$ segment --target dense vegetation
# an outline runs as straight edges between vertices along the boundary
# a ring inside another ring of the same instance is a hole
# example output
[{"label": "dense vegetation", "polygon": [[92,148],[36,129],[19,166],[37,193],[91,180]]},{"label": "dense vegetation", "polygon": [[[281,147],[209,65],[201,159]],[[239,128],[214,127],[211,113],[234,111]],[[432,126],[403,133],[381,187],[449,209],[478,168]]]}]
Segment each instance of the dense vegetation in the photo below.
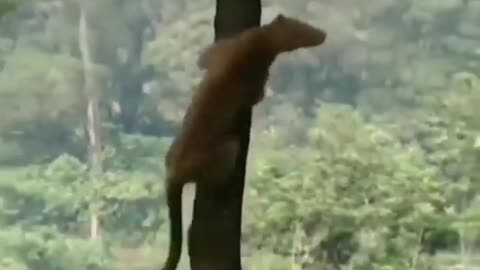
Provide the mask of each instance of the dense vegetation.
[{"label": "dense vegetation", "polygon": [[[480,2],[464,0],[372,0],[359,2],[351,0],[264,0],[263,22],[280,12],[302,18],[325,28],[328,33],[328,43],[322,47],[281,56],[272,69],[268,98],[255,111],[244,213],[245,267],[258,270],[329,269],[376,270],[437,269],[480,269],[480,146],[480,27]],[[214,0],[23,0],[14,12],[4,14],[0,29],[0,269],[11,270],[155,269],[163,260],[168,239],[163,186],[163,157],[195,85],[202,74],[195,65],[197,55],[213,38]],[[101,175],[92,175],[89,157],[84,69],[79,35],[80,7],[86,11],[94,42],[94,71],[99,78],[103,162]],[[99,238],[91,239],[92,212],[99,216]],[[11,7],[11,1],[0,1],[2,13]]]}]

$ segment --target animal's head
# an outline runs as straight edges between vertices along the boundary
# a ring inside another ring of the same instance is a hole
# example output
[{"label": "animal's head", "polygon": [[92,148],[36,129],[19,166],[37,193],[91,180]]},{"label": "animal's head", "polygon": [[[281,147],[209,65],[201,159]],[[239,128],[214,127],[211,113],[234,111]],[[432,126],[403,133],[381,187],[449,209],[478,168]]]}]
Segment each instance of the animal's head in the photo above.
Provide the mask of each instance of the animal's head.
[{"label": "animal's head", "polygon": [[274,47],[279,53],[291,51],[302,48],[314,47],[324,43],[327,35],[325,31],[321,29],[296,19],[288,17],[282,14],[278,14],[266,27],[268,30],[270,39]]},{"label": "animal's head", "polygon": [[[326,34],[323,30],[293,18],[288,17],[280,13],[268,24],[258,27],[251,28],[231,37],[220,40],[211,45],[202,53],[197,61],[197,65],[201,68],[211,71],[213,69],[221,70],[225,64],[232,63],[233,59],[245,58],[242,53],[255,51],[259,52],[258,48],[265,48],[266,45],[275,56],[280,53],[285,52],[292,51],[297,49],[318,46],[325,42],[326,38]],[[250,64],[262,59],[257,56],[249,60]],[[266,54],[267,58],[272,55]]]}]

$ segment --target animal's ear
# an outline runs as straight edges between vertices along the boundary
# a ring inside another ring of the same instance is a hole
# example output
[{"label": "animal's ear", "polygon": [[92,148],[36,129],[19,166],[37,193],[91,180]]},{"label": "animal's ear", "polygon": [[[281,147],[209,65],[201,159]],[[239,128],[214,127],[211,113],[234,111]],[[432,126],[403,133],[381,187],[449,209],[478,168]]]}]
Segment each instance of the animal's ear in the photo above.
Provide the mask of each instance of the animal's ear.
[{"label": "animal's ear", "polygon": [[285,21],[286,20],[286,16],[281,13],[279,13],[275,18],[273,21],[276,23],[281,23]]},{"label": "animal's ear", "polygon": [[199,68],[208,70],[212,67],[217,64],[224,59],[227,54],[232,51],[233,47],[233,41],[229,38],[227,39],[221,39],[210,45],[201,53],[197,61]]}]

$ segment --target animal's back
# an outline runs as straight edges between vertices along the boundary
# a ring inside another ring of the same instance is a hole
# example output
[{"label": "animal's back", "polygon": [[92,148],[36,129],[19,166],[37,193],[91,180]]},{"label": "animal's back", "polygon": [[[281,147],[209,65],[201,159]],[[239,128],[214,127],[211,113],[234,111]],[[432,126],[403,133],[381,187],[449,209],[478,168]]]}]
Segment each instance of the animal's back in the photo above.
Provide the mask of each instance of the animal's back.
[{"label": "animal's back", "polygon": [[231,129],[235,112],[238,108],[239,94],[239,87],[232,84],[220,77],[213,77],[207,76],[200,84],[196,92],[192,98],[192,102],[189,106],[187,110],[183,125],[176,139],[176,154],[181,160],[181,156],[188,155],[195,152],[208,152],[209,148],[214,146],[227,136]]}]

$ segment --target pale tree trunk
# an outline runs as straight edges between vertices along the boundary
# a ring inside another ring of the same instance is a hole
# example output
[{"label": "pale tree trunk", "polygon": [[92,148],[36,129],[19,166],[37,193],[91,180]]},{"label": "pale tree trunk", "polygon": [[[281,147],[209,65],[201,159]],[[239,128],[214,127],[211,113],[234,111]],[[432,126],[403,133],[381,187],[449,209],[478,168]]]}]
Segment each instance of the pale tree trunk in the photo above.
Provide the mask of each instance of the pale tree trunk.
[{"label": "pale tree trunk", "polygon": [[[84,89],[87,101],[86,115],[89,144],[90,178],[91,181],[100,181],[103,173],[102,158],[101,125],[101,118],[99,108],[100,91],[98,75],[94,68],[92,56],[92,42],[87,16],[83,7],[81,9],[79,25],[79,37],[78,35],[79,45],[83,65],[84,83]],[[90,234],[90,240],[96,240],[99,236],[99,218],[97,209],[91,209]]]}]

